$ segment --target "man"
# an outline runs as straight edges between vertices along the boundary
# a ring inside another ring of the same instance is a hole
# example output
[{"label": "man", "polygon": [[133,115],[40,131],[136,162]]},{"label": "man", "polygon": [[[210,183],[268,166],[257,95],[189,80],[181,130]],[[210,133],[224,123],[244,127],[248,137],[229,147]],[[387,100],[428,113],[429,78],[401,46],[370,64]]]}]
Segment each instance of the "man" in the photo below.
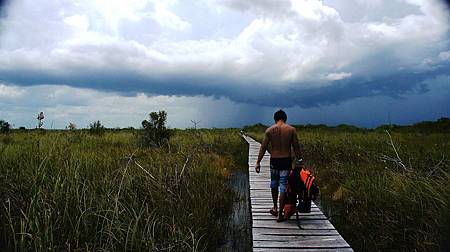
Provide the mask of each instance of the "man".
[{"label": "man", "polygon": [[[300,158],[300,150],[297,136],[295,128],[287,124],[287,114],[282,110],[275,112],[274,117],[275,124],[270,127],[265,131],[265,135],[262,143],[260,147],[258,158],[256,163],[255,170],[258,174],[260,171],[260,163],[266,151],[269,143],[271,147],[270,169],[271,179],[271,190],[273,202],[273,207],[270,211],[271,215],[278,216],[277,221],[278,222],[284,221],[283,212],[286,189],[286,181],[292,165],[291,145],[294,149],[296,158]],[[279,199],[279,212],[277,209],[277,199],[280,192]]]}]

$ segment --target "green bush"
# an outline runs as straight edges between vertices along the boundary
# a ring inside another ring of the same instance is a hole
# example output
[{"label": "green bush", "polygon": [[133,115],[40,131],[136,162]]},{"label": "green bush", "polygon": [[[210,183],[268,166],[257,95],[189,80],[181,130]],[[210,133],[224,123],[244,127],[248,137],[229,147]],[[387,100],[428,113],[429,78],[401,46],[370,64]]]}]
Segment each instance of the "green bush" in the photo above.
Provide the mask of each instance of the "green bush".
[{"label": "green bush", "polygon": [[11,127],[9,123],[7,121],[1,120],[0,121],[0,133],[9,133],[11,131]]},{"label": "green bush", "polygon": [[103,126],[99,120],[90,124],[89,131],[91,134],[98,135],[103,135],[105,132],[105,127]]},{"label": "green bush", "polygon": [[142,120],[142,126],[143,128],[141,132],[140,139],[140,145],[147,147],[159,147],[165,144],[169,141],[171,135],[171,131],[166,127],[167,113],[164,111],[160,111],[158,112],[151,112],[149,115],[149,120]]}]

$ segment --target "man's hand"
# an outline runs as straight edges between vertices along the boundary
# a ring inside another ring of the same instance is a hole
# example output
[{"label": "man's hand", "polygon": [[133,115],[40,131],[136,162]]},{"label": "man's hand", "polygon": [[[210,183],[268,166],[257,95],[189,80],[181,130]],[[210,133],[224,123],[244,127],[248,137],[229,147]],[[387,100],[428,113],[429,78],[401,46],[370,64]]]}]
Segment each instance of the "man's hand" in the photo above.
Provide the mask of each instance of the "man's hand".
[{"label": "man's hand", "polygon": [[257,162],[255,168],[256,173],[260,173],[260,164],[261,163]]}]

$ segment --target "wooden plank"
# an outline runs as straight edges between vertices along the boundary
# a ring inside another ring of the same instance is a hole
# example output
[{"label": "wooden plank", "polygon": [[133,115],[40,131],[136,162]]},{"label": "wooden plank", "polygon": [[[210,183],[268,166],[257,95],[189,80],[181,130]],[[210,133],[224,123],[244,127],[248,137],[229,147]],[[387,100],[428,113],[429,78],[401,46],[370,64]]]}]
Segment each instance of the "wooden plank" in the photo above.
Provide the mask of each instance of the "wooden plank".
[{"label": "wooden plank", "polygon": [[[274,216],[270,215],[269,210],[265,210],[267,211],[254,211],[252,214],[252,216],[269,216],[273,217]],[[312,211],[314,212],[306,213],[300,213],[300,219],[303,216],[314,216],[321,215],[325,216],[322,212],[318,211]],[[252,209],[255,210],[257,209]],[[291,217],[294,218],[296,217]]]},{"label": "wooden plank", "polygon": [[305,241],[305,242],[301,239],[295,239],[297,240],[285,241],[261,241],[257,240],[253,241],[253,248],[271,248],[275,249],[288,248],[301,248],[303,249],[308,248],[312,248],[316,249],[321,248],[350,248],[348,244],[344,240],[340,241],[333,240],[311,241]]},{"label": "wooden plank", "polygon": [[[268,214],[269,212],[269,211],[272,206],[272,204],[268,204],[264,205],[260,204],[256,204],[253,202],[251,202],[252,206],[251,207],[253,211],[254,209],[256,213],[258,210],[262,210],[267,212]],[[322,213],[320,209],[316,207],[317,208],[311,208],[311,213],[319,214],[323,214]],[[304,213],[299,213],[302,214]]]},{"label": "wooden plank", "polygon": [[270,155],[267,151],[261,163],[261,173],[256,173],[254,168],[259,150],[260,144],[247,136],[243,136],[245,140],[249,143],[249,157],[248,161],[250,202],[251,202],[253,251],[272,251],[276,250],[289,251],[353,251],[344,239],[338,233],[328,219],[314,203],[312,203],[311,213],[300,213],[300,223],[302,230],[298,227],[295,215],[289,220],[280,223],[276,222],[276,218],[269,213],[269,210],[273,205],[270,186]]},{"label": "wooden plank", "polygon": [[343,238],[337,235],[327,236],[311,236],[305,235],[301,236],[295,235],[278,235],[264,234],[257,238],[257,241],[274,241],[294,243],[316,247],[319,247],[320,245],[324,245],[324,243],[330,243],[333,245],[339,244],[341,246],[348,247],[348,245]]},{"label": "wooden plank", "polygon": [[[303,220],[328,220],[327,217],[321,214],[315,214],[311,215],[305,215],[301,216],[299,215],[300,222],[302,223]],[[255,220],[268,220],[275,221],[277,217],[270,215],[266,214],[268,215],[252,215],[252,219]],[[293,220],[295,220],[296,216],[295,215],[290,218]]]},{"label": "wooden plank", "polygon": [[336,230],[332,229],[319,229],[315,230],[297,229],[283,229],[261,228],[253,228],[252,231],[253,235],[280,235],[301,236],[317,236],[324,235],[328,236],[333,235],[339,235],[339,234]]},{"label": "wooden plank", "polygon": [[[281,229],[299,229],[297,222],[294,217],[294,219],[288,220],[280,223],[275,221],[276,220],[253,220],[253,226],[256,227],[266,227]],[[331,223],[327,220],[307,220],[305,219],[300,221],[300,224],[303,229],[334,229],[334,228]]]},{"label": "wooden plank", "polygon": [[[350,248],[293,248],[280,248],[279,251],[288,252],[300,251],[315,252],[350,252],[354,251]],[[272,248],[253,248],[253,251],[256,252],[272,252],[275,250]]]},{"label": "wooden plank", "polygon": [[[252,214],[254,213],[254,214],[258,213],[259,215],[259,213],[264,214],[269,214],[270,206],[269,207],[265,209],[257,208],[251,208]],[[309,215],[323,213],[318,209],[311,209],[311,212],[306,214],[302,214],[305,215]]]}]

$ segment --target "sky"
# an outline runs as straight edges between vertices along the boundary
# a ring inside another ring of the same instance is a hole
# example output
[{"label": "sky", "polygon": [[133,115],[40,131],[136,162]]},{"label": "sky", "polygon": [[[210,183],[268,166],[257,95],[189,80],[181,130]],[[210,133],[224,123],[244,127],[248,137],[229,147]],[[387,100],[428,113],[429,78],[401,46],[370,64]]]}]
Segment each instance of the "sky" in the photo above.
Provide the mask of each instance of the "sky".
[{"label": "sky", "polygon": [[200,127],[237,127],[257,123],[271,124],[274,111],[284,109],[288,115],[288,123],[296,124],[319,123],[334,125],[343,123],[372,128],[385,123],[407,124],[450,116],[450,9],[446,1],[426,0],[199,0],[192,1],[168,0],[0,0],[0,119],[6,120],[15,127],[35,128],[37,113],[44,111],[44,128],[64,128],[71,122],[81,128],[98,119],[108,127],[138,127],[151,111],[164,110],[168,112],[168,126],[175,128],[191,127],[194,120]]}]

